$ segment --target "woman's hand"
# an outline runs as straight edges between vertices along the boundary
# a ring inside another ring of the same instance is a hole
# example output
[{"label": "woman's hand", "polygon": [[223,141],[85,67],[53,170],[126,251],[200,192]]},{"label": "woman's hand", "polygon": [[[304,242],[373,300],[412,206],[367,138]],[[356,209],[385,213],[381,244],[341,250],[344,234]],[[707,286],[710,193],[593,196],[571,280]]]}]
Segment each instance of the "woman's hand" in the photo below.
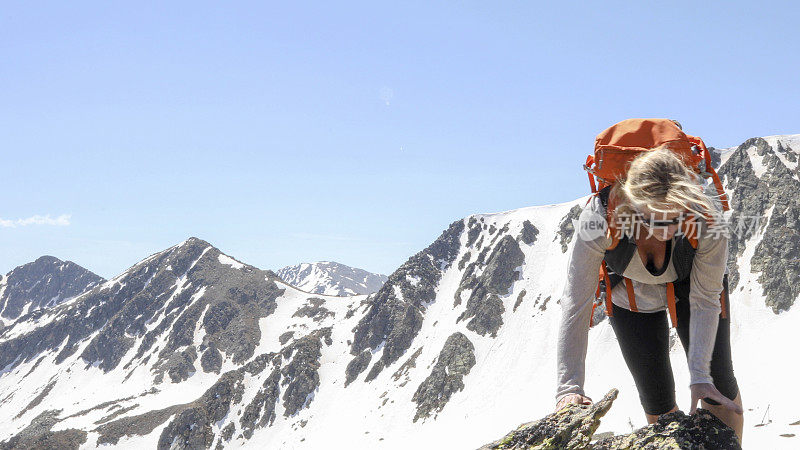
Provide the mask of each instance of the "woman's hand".
[{"label": "woman's hand", "polygon": [[555,411],[558,411],[568,404],[575,404],[592,405],[592,399],[588,397],[578,394],[569,394],[561,399],[557,404]]},{"label": "woman's hand", "polygon": [[691,393],[691,403],[690,416],[696,413],[698,400],[708,398],[720,403],[724,407],[742,416],[743,412],[743,408],[720,393],[713,384],[707,383],[698,383],[690,385]]}]

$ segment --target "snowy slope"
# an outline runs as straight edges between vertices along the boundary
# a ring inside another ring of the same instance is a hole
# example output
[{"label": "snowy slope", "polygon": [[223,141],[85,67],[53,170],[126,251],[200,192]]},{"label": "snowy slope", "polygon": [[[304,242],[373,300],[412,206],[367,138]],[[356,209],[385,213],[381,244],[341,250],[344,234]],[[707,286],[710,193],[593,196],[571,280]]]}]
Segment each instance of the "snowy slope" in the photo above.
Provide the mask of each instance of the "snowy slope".
[{"label": "snowy slope", "polygon": [[[555,388],[555,343],[560,311],[558,305],[570,248],[575,238],[572,223],[589,196],[565,203],[524,208],[492,214],[478,214],[454,221],[432,244],[407,260],[374,294],[342,297],[306,293],[280,280],[276,274],[248,266],[196,237],[149,257],[113,279],[57,307],[20,320],[0,332],[0,424],[0,439],[23,445],[27,435],[60,443],[62,448],[95,448],[96,444],[115,443],[122,448],[352,448],[478,448],[520,424],[552,412]],[[765,216],[763,226],[743,231],[731,240],[730,274],[733,358],[745,408],[745,446],[798,449],[800,412],[786,387],[800,369],[796,358],[787,353],[800,337],[797,283],[800,257],[798,185],[787,162],[800,155],[791,137],[774,140],[755,138],[728,152],[719,171],[737,215]],[[586,392],[596,400],[614,386],[621,394],[597,431],[623,433],[646,424],[636,391],[607,320],[590,329]],[[680,408],[689,409],[688,372],[682,347],[677,343],[671,354]]]},{"label": "snowy slope", "polygon": [[303,263],[292,266],[283,267],[276,272],[279,277],[289,284],[307,292],[338,296],[369,294],[377,291],[388,277],[384,275],[371,273],[367,271],[331,261],[323,261],[314,263]]}]

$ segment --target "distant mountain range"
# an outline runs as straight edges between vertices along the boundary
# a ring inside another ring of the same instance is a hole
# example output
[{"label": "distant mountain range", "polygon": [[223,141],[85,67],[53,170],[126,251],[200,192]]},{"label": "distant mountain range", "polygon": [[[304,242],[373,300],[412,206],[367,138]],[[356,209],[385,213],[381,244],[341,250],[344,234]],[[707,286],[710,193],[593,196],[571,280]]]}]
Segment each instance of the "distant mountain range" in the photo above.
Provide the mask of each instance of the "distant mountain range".
[{"label": "distant mountain range", "polygon": [[277,271],[277,275],[286,282],[300,289],[310,293],[340,296],[363,294],[369,294],[377,291],[389,277],[385,275],[371,273],[362,269],[355,268],[335,262],[327,261],[312,263],[303,263],[292,266],[283,267]]},{"label": "distant mountain range", "polygon": [[[312,291],[320,286],[356,290],[340,283],[348,278],[372,289],[361,275],[336,278],[330,273],[353,274],[343,266],[327,272],[323,263],[281,270],[284,276],[243,263],[195,236],[149,256],[108,281],[74,265],[47,256],[12,271],[0,281],[0,424],[0,448],[97,448],[101,443],[126,448],[393,448],[476,448],[505,434],[510,428],[553,412],[555,388],[555,350],[569,250],[577,238],[573,224],[589,195],[568,202],[465,217],[453,221],[431,244],[409,258],[370,294],[339,297]],[[745,438],[759,448],[797,448],[799,411],[784,382],[800,371],[792,345],[800,340],[800,232],[800,135],[753,138],[736,147],[713,152],[736,219],[763,218],[757,226],[736,231],[730,240],[730,309],[734,365],[745,405]],[[624,433],[645,423],[637,393],[607,319],[590,329],[586,383],[587,393],[597,399],[614,386],[620,390],[614,409],[604,418],[597,433]],[[681,345],[671,346],[679,407],[688,408],[688,371]]]}]

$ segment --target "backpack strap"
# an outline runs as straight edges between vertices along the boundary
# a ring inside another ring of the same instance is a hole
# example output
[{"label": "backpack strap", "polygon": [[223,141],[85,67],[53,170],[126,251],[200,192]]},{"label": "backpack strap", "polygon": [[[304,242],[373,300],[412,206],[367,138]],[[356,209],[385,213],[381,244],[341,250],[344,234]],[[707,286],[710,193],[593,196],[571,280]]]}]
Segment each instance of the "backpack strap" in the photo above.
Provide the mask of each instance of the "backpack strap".
[{"label": "backpack strap", "polygon": [[612,317],[613,313],[612,301],[611,292],[613,288],[605,260],[601,264],[600,272],[602,277],[602,283],[604,284],[605,292],[605,300],[606,312],[607,316]]},{"label": "backpack strap", "polygon": [[676,327],[677,323],[677,316],[675,300],[674,286],[673,282],[669,282],[666,284],[667,290],[667,297],[669,313],[672,323],[672,327]]},{"label": "backpack strap", "polygon": [[691,242],[687,237],[683,237],[675,240],[671,257],[672,259],[671,265],[672,264],[676,272],[677,280],[682,280],[688,277],[692,269],[694,257],[696,252],[696,247],[693,247]]},{"label": "backpack strap", "polygon": [[635,295],[633,287],[632,282],[630,278],[624,277],[626,285],[627,292],[630,308],[634,312],[638,312],[638,308],[636,304]]},{"label": "backpack strap", "polygon": [[724,319],[729,317],[729,308],[730,306],[728,300],[728,274],[726,273],[723,277],[723,289],[720,295],[721,309],[721,314]]}]

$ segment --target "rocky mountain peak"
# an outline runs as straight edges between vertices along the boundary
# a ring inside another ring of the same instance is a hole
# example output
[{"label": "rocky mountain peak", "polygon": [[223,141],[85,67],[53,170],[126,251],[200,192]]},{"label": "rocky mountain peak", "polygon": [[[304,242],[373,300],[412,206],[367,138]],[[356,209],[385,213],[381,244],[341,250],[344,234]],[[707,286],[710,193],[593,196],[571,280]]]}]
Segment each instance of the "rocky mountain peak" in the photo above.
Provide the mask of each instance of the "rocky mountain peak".
[{"label": "rocky mountain peak", "polygon": [[80,294],[105,281],[103,278],[71,261],[63,261],[56,257],[49,255],[44,255],[31,262],[15,268],[0,280],[0,318],[12,321],[17,319],[26,313],[57,305],[66,300]]},{"label": "rocky mountain peak", "polygon": [[374,293],[384,284],[388,277],[385,275],[373,273],[333,261],[320,261],[313,263],[301,263],[296,265],[284,267],[278,270],[277,275],[287,283],[309,293],[342,296]]}]

